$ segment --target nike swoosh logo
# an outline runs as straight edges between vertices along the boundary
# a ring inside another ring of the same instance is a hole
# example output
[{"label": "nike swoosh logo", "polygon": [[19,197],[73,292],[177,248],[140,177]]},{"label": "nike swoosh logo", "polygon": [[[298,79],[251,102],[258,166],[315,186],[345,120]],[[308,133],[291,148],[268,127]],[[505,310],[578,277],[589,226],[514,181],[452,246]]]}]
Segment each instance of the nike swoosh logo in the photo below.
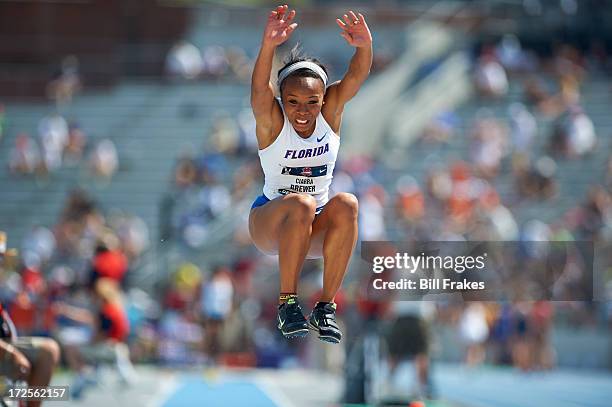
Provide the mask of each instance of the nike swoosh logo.
[{"label": "nike swoosh logo", "polygon": [[326,137],[327,133],[327,132],[320,138],[321,139],[317,138],[317,142],[320,142]]}]

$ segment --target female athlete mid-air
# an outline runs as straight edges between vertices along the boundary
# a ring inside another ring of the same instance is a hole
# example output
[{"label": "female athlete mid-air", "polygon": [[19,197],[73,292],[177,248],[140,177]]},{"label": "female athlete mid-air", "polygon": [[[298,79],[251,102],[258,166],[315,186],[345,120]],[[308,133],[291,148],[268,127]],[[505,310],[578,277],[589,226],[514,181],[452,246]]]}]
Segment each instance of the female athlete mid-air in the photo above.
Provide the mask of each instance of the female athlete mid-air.
[{"label": "female athlete mid-air", "polygon": [[[354,97],[369,74],[372,61],[372,37],[363,15],[350,11],[336,21],[341,30],[340,34],[355,50],[347,71],[341,80],[330,84],[326,68],[316,59],[304,57],[294,48],[283,68],[278,71],[278,86],[280,98],[275,97],[274,87],[270,80],[275,49],[289,38],[298,25],[294,21],[296,12],[283,5],[270,12],[252,77],[251,90],[251,103],[255,118],[260,161],[265,177],[263,192],[253,203],[249,218],[249,232],[254,243],[261,252],[279,256],[280,288],[278,315],[278,327],[286,338],[305,336],[310,328],[316,331],[321,340],[338,344],[342,336],[335,319],[336,306],[334,298],[341,284],[357,239],[358,202],[354,195],[342,192],[329,199],[329,189],[340,143],[339,133],[345,104]],[[324,280],[321,298],[306,321],[297,298],[297,282],[305,257],[324,259]]]}]

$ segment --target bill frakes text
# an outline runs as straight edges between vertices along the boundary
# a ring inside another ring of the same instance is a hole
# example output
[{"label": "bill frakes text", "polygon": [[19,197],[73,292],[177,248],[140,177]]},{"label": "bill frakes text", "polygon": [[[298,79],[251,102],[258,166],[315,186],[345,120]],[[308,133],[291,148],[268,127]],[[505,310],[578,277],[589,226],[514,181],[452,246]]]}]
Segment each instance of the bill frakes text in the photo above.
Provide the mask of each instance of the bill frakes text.
[{"label": "bill frakes text", "polygon": [[385,281],[381,278],[373,280],[373,285],[374,289],[381,290],[437,290],[443,291],[448,290],[485,290],[485,283],[481,281],[468,281],[466,278],[461,281],[457,281],[447,278],[442,279],[434,278],[421,278],[417,280],[412,280],[407,278],[403,278],[397,281]]}]

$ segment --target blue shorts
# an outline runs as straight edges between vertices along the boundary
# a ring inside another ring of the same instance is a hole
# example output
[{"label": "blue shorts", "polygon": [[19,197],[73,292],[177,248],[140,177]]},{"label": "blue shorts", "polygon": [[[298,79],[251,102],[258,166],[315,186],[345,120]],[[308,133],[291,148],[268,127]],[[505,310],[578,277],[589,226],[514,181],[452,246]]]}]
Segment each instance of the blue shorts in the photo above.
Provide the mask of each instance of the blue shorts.
[{"label": "blue shorts", "polygon": [[[271,200],[266,197],[266,196],[262,194],[256,198],[251,207],[251,209],[253,209],[264,205]],[[325,205],[316,208],[315,213],[315,215],[317,215],[321,212]]]},{"label": "blue shorts", "polygon": [[266,196],[262,194],[256,198],[251,207],[251,209],[262,206],[271,200],[266,197]]}]

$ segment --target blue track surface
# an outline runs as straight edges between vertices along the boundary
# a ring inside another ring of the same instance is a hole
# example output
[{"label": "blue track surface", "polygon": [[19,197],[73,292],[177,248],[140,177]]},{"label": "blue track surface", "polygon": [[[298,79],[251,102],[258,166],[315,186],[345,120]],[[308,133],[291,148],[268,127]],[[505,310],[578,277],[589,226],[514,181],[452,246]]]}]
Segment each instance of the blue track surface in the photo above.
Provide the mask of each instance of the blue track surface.
[{"label": "blue track surface", "polygon": [[163,405],[163,407],[191,407],[195,405],[210,406],[236,406],[247,405],[250,407],[276,407],[276,404],[255,384],[243,381],[235,381],[210,384],[199,378],[186,378],[173,394]]}]

